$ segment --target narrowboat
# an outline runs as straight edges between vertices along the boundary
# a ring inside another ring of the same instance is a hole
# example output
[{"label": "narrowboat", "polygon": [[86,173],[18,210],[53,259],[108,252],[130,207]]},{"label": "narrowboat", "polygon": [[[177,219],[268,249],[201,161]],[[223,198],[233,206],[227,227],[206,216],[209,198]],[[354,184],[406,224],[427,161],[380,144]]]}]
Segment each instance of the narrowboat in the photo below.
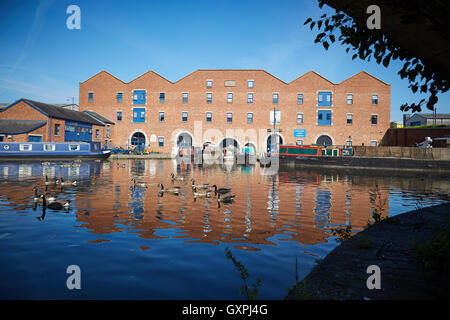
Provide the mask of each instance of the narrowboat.
[{"label": "narrowboat", "polygon": [[0,142],[0,160],[49,160],[62,159],[60,160],[84,158],[85,159],[105,159],[109,157],[111,153],[110,150],[102,150],[100,142],[65,142],[61,143],[43,142]]}]

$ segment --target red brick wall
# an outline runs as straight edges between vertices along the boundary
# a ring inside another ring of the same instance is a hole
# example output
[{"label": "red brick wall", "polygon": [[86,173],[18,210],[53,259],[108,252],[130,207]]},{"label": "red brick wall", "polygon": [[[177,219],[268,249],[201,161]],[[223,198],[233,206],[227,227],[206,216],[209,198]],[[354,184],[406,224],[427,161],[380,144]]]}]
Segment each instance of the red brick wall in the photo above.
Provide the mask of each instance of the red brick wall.
[{"label": "red brick wall", "polygon": [[394,129],[388,129],[383,139],[383,145],[388,146],[413,146],[417,143],[424,141],[426,137],[430,137],[432,139],[445,136],[446,135],[450,135],[450,128],[396,128]]},{"label": "red brick wall", "polygon": [[[270,111],[273,110],[272,93],[276,91],[279,95],[279,101],[275,108],[281,111],[281,125],[276,127],[283,129],[282,135],[284,143],[295,144],[296,139],[303,139],[304,144],[313,144],[321,134],[328,134],[336,145],[344,145],[350,135],[353,145],[369,145],[372,140],[380,142],[390,123],[390,86],[364,72],[359,73],[338,84],[333,84],[319,75],[311,71],[290,83],[286,83],[262,70],[198,70],[173,83],[151,71],[144,74],[127,84],[104,71],[79,84],[79,99],[80,111],[91,110],[99,113],[115,121],[116,125],[110,129],[113,145],[125,146],[135,131],[142,131],[146,136],[149,147],[156,151],[172,153],[177,133],[183,130],[190,132],[193,136],[195,146],[200,146],[207,140],[204,134],[207,129],[218,129],[225,138],[227,129],[255,129],[258,134],[257,139],[235,136],[242,146],[249,139],[257,145],[258,150],[265,149],[267,129],[272,127],[270,123]],[[132,91],[138,89],[147,89],[146,104],[146,123],[132,123]],[[331,108],[317,107],[317,91],[333,91],[333,104]],[[332,126],[317,126],[317,110],[332,110]],[[165,148],[158,148],[157,142],[149,143],[152,134],[165,137]],[[294,129],[306,129],[306,138],[294,138]],[[198,136],[194,133],[194,121],[201,121],[201,130]],[[379,103],[376,107],[371,104],[371,94],[378,94]],[[353,93],[353,105],[346,105],[346,93]],[[346,125],[346,113],[353,113],[353,125]],[[371,114],[378,114],[378,125],[370,125]],[[232,125],[226,122],[226,112],[234,112]],[[225,80],[236,80],[236,87],[224,87]],[[182,92],[189,92],[189,100],[187,104],[182,104]],[[212,111],[212,123],[205,123],[206,111]],[[297,125],[297,112],[303,113],[304,124]],[[188,111],[188,120],[185,124],[181,120],[181,111]],[[212,92],[213,96],[211,105],[206,103],[206,92]],[[165,121],[161,124],[157,118],[160,111],[165,112]],[[233,92],[233,104],[227,104],[227,92]],[[253,92],[253,104],[247,104],[247,92]],[[303,93],[303,105],[297,105],[297,93]],[[247,112],[253,112],[253,124],[247,124]],[[117,92],[123,92],[123,102],[118,104],[116,98]],[[159,103],[159,92],[165,92],[165,103]],[[118,122],[116,116],[118,110],[122,110],[123,120]],[[248,79],[254,80],[254,88],[247,88]],[[206,83],[209,79],[214,81],[211,89],[206,88]],[[93,102],[88,102],[88,94],[94,92]]]}]

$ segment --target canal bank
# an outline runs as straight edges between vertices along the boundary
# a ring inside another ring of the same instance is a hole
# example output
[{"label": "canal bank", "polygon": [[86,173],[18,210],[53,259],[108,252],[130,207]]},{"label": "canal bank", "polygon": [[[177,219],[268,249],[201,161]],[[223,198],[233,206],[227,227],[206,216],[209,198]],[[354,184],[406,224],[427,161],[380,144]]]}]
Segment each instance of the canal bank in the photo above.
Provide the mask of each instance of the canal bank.
[{"label": "canal bank", "polygon": [[[383,220],[374,224],[345,241],[331,252],[300,282],[291,288],[286,299],[362,300],[367,299],[385,300],[390,299],[447,299],[449,263],[448,259],[449,241],[448,233],[450,229],[450,203],[445,204],[423,208],[398,215],[390,219]],[[367,272],[367,268],[374,265],[380,267],[380,289],[368,290],[367,281],[372,274]]]}]

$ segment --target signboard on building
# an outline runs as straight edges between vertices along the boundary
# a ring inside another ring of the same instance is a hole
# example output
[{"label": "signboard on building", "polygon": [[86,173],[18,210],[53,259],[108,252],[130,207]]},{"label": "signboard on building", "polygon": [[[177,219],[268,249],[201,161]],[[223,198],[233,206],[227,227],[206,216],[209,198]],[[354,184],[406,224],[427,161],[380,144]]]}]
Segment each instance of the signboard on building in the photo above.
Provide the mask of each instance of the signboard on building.
[{"label": "signboard on building", "polygon": [[235,87],[236,83],[236,81],[234,80],[225,80],[225,87]]},{"label": "signboard on building", "polygon": [[301,138],[305,138],[306,136],[306,130],[304,129],[294,129],[294,137]]},{"label": "signboard on building", "polygon": [[153,133],[150,137],[150,142],[157,142],[157,136],[154,134]]}]

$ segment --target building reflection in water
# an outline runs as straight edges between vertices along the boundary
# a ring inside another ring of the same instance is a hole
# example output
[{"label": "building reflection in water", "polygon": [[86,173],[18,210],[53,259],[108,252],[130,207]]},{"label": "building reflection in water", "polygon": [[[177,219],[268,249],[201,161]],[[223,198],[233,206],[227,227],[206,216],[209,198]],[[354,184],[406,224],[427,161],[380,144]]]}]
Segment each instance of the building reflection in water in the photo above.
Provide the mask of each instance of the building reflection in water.
[{"label": "building reflection in water", "polygon": [[[31,209],[33,202],[32,186],[36,185],[41,192],[45,189],[44,177],[54,178],[61,176],[79,180],[77,188],[52,188],[48,191],[58,193],[60,198],[72,198],[71,209],[76,215],[73,224],[74,229],[83,229],[90,233],[101,235],[122,232],[133,234],[144,239],[159,239],[158,230],[170,229],[172,233],[164,233],[166,237],[182,238],[187,242],[198,242],[215,244],[222,242],[247,244],[241,248],[253,249],[262,244],[274,244],[272,237],[280,234],[284,235],[283,239],[310,245],[325,242],[331,235],[330,229],[351,224],[353,230],[362,230],[375,207],[383,200],[385,212],[389,214],[389,190],[398,190],[405,185],[405,179],[396,179],[383,177],[330,174],[326,174],[316,171],[282,171],[270,176],[262,175],[260,166],[222,166],[218,165],[204,166],[186,164],[168,160],[128,160],[124,161],[100,162],[95,161],[42,163],[38,162],[22,163],[0,163],[1,185],[1,195],[6,196],[12,207],[20,205]],[[197,182],[231,188],[236,197],[235,203],[219,205],[215,197],[194,199],[191,184],[191,177]],[[414,190],[408,196],[420,190],[426,192],[449,187],[441,180],[430,180],[425,183],[411,179],[407,185]],[[158,183],[163,183],[166,188],[179,184],[182,193],[178,196],[167,194],[159,195]],[[132,178],[147,182],[148,188],[139,187],[133,188]],[[185,182],[171,181],[170,176],[172,172],[185,177]],[[47,213],[45,224],[51,219]]]}]

